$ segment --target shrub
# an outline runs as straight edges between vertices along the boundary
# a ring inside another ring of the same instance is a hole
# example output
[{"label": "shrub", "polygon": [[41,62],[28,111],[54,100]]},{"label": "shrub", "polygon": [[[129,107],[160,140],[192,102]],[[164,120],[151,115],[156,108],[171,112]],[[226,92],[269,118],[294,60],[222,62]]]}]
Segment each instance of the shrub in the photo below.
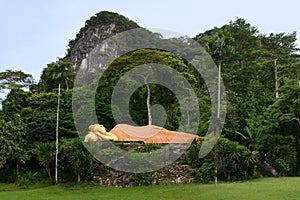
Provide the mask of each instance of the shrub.
[{"label": "shrub", "polygon": [[276,168],[279,175],[282,176],[286,175],[286,172],[287,174],[290,170],[291,169],[289,164],[282,159],[278,158],[280,159],[276,159],[275,162],[275,168]]},{"label": "shrub", "polygon": [[36,183],[40,180],[40,178],[38,174],[38,172],[30,172],[30,171],[25,173],[20,176],[17,182],[17,185],[22,188],[26,188]]},{"label": "shrub", "polygon": [[199,180],[202,183],[209,183],[209,182],[214,180],[214,163],[212,162],[205,162],[200,168],[196,168],[194,172],[195,174],[195,179]]}]

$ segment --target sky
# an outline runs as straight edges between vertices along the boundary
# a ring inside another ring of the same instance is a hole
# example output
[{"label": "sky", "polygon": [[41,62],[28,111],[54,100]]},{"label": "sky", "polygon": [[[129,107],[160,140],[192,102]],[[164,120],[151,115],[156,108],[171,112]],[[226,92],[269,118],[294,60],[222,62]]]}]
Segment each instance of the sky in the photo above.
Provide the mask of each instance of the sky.
[{"label": "sky", "polygon": [[[21,0],[0,0],[0,72],[8,69],[17,70],[21,70],[32,75],[38,81],[42,71],[48,63],[56,61],[58,57],[64,57],[69,40],[74,38],[79,29],[84,26],[84,22],[98,12],[106,10],[116,12],[125,16],[146,28],[158,28],[171,30],[190,37],[193,37],[200,33],[215,27],[219,27],[238,17],[242,18],[255,27],[263,34],[284,32],[289,33],[296,31],[300,39],[300,1],[296,0],[287,0],[283,1],[259,0],[244,1],[240,0],[216,0],[212,1],[190,0],[119,0]],[[298,46],[300,47],[300,41],[297,41]]]}]

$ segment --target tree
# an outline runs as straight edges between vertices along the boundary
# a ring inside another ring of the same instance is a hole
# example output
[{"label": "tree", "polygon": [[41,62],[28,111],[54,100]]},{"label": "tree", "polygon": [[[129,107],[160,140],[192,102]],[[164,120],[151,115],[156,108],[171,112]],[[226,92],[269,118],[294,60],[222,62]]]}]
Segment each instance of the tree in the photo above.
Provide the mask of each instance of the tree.
[{"label": "tree", "polygon": [[254,133],[252,132],[248,126],[245,129],[245,134],[238,132],[236,133],[238,134],[246,141],[247,145],[250,150],[256,150],[257,148],[258,143],[262,136],[260,132]]},{"label": "tree", "polygon": [[75,74],[74,73],[73,64],[68,62],[58,61],[57,62],[53,62],[47,65],[47,67],[43,69],[43,72],[42,72],[40,84],[41,84],[43,88],[42,91],[45,92],[50,92],[58,88],[59,84],[63,89],[69,89],[73,87]]},{"label": "tree", "polygon": [[30,96],[28,92],[22,90],[21,88],[15,87],[14,89],[13,87],[7,95],[6,98],[2,103],[2,105],[3,119],[8,122],[11,121],[13,121],[15,117],[15,115],[20,115],[23,108],[28,106],[29,103],[28,98]]},{"label": "tree", "polygon": [[59,118],[60,120],[60,128],[59,126],[60,135],[61,137],[70,138],[78,137],[78,133],[76,129],[74,120],[73,115],[74,117],[74,112],[72,111],[73,101],[72,97],[73,93],[73,89],[71,90],[61,90],[60,112]]},{"label": "tree", "polygon": [[56,121],[56,117],[54,113],[52,113],[44,111],[40,111],[34,110],[34,112],[30,115],[30,119],[28,119],[28,129],[30,130],[27,135],[27,140],[32,143],[39,142],[46,142],[44,143],[50,142],[54,142],[55,140],[55,135],[52,133],[55,133],[56,129],[55,128]]},{"label": "tree", "polygon": [[16,169],[16,180],[18,180],[20,172],[20,164],[24,164],[28,159],[29,161],[30,155],[28,150],[26,147],[26,140],[24,139],[26,132],[26,128],[24,124],[23,124],[19,115],[15,115],[14,120],[15,121],[12,121],[6,122],[2,120],[1,122],[0,137],[0,142],[4,145],[1,148],[0,153],[3,157],[0,161],[0,165],[3,166],[7,160],[15,163]]},{"label": "tree", "polygon": [[[300,87],[299,80],[290,80],[286,79],[282,86],[279,90],[280,94],[279,98],[271,105],[269,106],[268,110],[272,117],[273,123],[273,129],[272,134],[277,134],[281,136],[289,137],[293,137],[295,141],[296,145],[297,157],[297,163],[294,169],[290,169],[296,174],[299,174],[300,152],[300,100],[299,102],[300,96]],[[285,158],[281,157],[284,161],[288,161]],[[291,146],[292,146],[292,143],[286,143]],[[288,153],[285,155],[288,156]]]},{"label": "tree", "polygon": [[54,143],[46,142],[39,142],[34,145],[34,153],[38,161],[41,165],[45,167],[46,170],[48,175],[51,182],[53,182],[53,178],[51,172],[51,167],[53,164],[55,160],[55,152],[54,147],[55,147]]},{"label": "tree", "polygon": [[93,166],[93,158],[92,156],[87,150],[84,146],[82,142],[79,138],[72,138],[68,139],[64,139],[62,140],[61,149],[60,151],[62,155],[62,159],[67,159],[73,168],[77,177],[77,182],[80,182],[82,177],[85,173],[86,171],[90,171],[90,170]]},{"label": "tree", "polygon": [[[147,106],[148,120],[148,124],[149,126],[152,125],[152,120],[151,105],[151,101],[150,103],[151,97],[151,91],[149,81],[149,75],[151,74],[141,75],[143,74],[138,74],[139,76],[143,78],[145,86],[146,86],[147,90],[147,98],[146,102]],[[152,67],[150,66],[146,66],[150,68]]]},{"label": "tree", "polygon": [[148,118],[148,125],[152,125],[152,121],[151,106],[150,101],[151,97],[151,93],[150,86],[148,81],[149,75],[147,75],[143,77],[144,79],[144,84],[146,85],[147,91],[147,102]]},{"label": "tree", "polygon": [[[156,122],[154,113],[151,113],[150,105],[162,105],[166,113],[166,122],[163,127],[172,130],[176,130],[179,126],[181,113],[179,108],[180,106],[178,100],[173,92],[169,89],[161,85],[151,83],[155,79],[160,79],[156,76],[152,76],[152,72],[160,72],[159,64],[168,66],[179,72],[191,85],[196,94],[201,95],[199,87],[204,90],[203,82],[199,81],[194,68],[190,65],[184,59],[173,53],[152,49],[141,49],[124,55],[112,61],[99,80],[96,97],[96,111],[99,121],[107,127],[113,127],[114,125],[111,113],[110,103],[113,90],[122,75],[138,66],[142,66],[146,68],[151,67],[151,70],[146,70],[136,74],[136,77],[131,80],[136,80],[135,78],[139,78],[139,83],[143,83],[147,86],[140,87],[133,93],[130,99],[129,108],[130,114],[135,123],[139,125],[149,124],[150,112],[152,120],[152,124]],[[163,81],[169,80],[183,91],[187,93],[187,89],[179,82],[173,81],[180,78],[172,79],[171,81],[171,77],[165,77],[164,74],[160,74],[161,78],[168,78]],[[199,116],[193,116],[193,112],[194,108],[189,107],[184,109],[192,112],[183,114],[189,116],[189,121],[192,122]],[[206,95],[198,96],[201,98],[205,98],[206,103],[209,104],[209,101],[207,93],[202,93]],[[118,98],[119,105],[123,105],[123,99]],[[148,64],[144,63],[152,63],[153,67]],[[127,84],[132,84],[129,79]],[[153,65],[157,63],[157,67]],[[184,102],[188,102],[187,98]],[[121,89],[120,94],[123,94]],[[120,121],[125,119],[123,117]],[[124,113],[121,110],[120,113]],[[121,108],[116,108],[120,110]],[[148,75],[148,78],[145,80]]]},{"label": "tree", "polygon": [[3,89],[10,89],[18,87],[19,88],[27,88],[35,83],[34,79],[33,79],[32,75],[24,73],[24,72],[16,70],[7,70],[3,72],[0,72],[0,91],[1,93]]},{"label": "tree", "polygon": [[256,159],[258,152],[249,150],[248,148],[236,142],[231,141],[225,138],[221,137],[220,140],[220,146],[219,150],[220,158],[219,169],[220,167],[219,173],[225,174],[224,175],[227,180],[231,179],[232,175],[234,175],[240,179],[241,180],[251,178],[253,177],[255,167]]},{"label": "tree", "polygon": [[1,119],[0,122],[0,157],[0,169],[3,168],[9,158],[10,155],[12,150],[12,141],[8,139],[7,134],[8,136],[7,130],[8,132],[8,123]]},{"label": "tree", "polygon": [[55,162],[55,181],[56,185],[58,181],[58,150],[59,152],[58,147],[58,140],[59,134],[58,136],[59,126],[59,116],[60,100],[60,82],[58,86],[58,92],[57,105],[57,109],[56,126],[56,145]]},{"label": "tree", "polygon": [[68,91],[69,87],[69,81],[70,81],[73,74],[72,73],[73,66],[71,63],[59,61],[57,62],[48,64],[48,67],[44,69],[43,73],[41,78],[45,81],[45,85],[44,86],[46,91],[49,91],[53,82],[57,84],[58,88],[57,108],[56,129],[56,144],[55,165],[55,183],[59,182],[58,181],[58,151],[59,153],[58,146],[58,140],[59,122],[59,118],[60,100],[61,86],[63,83]]},{"label": "tree", "polygon": [[267,134],[265,135],[264,135],[263,139],[259,146],[259,157],[260,159],[268,162],[271,167],[276,169],[274,174],[272,175],[284,175],[293,174],[297,168],[297,157],[296,159],[297,153],[297,147],[295,137],[288,135],[271,134]]},{"label": "tree", "polygon": [[217,185],[218,165],[218,141],[219,137],[220,121],[221,96],[221,92],[225,92],[221,90],[221,73],[222,63],[226,54],[226,53],[231,52],[233,51],[233,47],[229,45],[228,45],[230,41],[232,39],[228,33],[223,31],[218,31],[220,32],[217,32],[214,38],[208,41],[207,40],[206,46],[209,53],[216,63],[218,67],[218,99],[217,103],[218,107],[217,108],[216,126],[215,132],[216,136],[215,157],[215,167],[214,171],[215,177],[215,185]]},{"label": "tree", "polygon": [[280,96],[278,100],[271,106],[272,112],[277,119],[282,122],[297,122],[300,128],[300,100],[299,102],[300,96],[300,85],[299,81],[295,80],[286,80],[285,84],[282,87],[280,91],[282,92],[282,96]]},{"label": "tree", "polygon": [[261,54],[260,56],[263,56],[268,59],[269,63],[265,62],[270,66],[274,65],[273,66],[274,78],[274,82],[275,98],[278,99],[279,97],[279,92],[280,80],[283,80],[283,78],[290,78],[295,75],[298,67],[299,70],[299,65],[294,65],[297,61],[297,57],[295,53],[300,49],[296,47],[296,32],[295,32],[291,34],[280,33],[276,34],[271,33],[270,35],[264,35],[260,36],[262,46],[267,52]]}]

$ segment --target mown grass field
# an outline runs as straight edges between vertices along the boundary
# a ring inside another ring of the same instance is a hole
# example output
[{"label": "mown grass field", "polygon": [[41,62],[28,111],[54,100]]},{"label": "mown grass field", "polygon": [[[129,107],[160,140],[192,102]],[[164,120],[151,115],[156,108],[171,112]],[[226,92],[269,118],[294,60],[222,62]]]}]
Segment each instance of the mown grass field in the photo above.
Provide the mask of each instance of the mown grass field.
[{"label": "mown grass field", "polygon": [[67,186],[63,185],[51,186],[33,189],[18,189],[12,185],[0,185],[0,200],[11,200],[16,199],[33,200],[37,199],[42,200],[74,200],[85,199],[92,200],[96,199],[117,200],[139,200],[144,199],[148,200],[156,199],[175,200],[179,199],[190,200],[195,199],[199,200],[203,199],[218,200],[257,200],[261,199],[266,200],[296,200],[300,199],[300,178],[263,178],[240,183],[222,183],[217,186],[211,185],[194,184],[142,186],[127,188],[105,187],[97,186],[93,187],[70,185]]}]

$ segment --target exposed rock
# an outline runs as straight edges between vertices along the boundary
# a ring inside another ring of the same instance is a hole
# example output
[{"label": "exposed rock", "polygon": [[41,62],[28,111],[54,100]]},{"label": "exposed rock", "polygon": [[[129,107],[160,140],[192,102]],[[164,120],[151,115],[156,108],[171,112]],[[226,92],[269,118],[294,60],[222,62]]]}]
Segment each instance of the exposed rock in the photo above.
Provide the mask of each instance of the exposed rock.
[{"label": "exposed rock", "polygon": [[[91,73],[99,70],[106,66],[102,63],[100,63],[99,66],[88,67],[86,58],[93,49],[99,44],[111,36],[124,31],[139,27],[136,23],[121,15],[111,12],[103,11],[98,13],[85,22],[85,26],[81,28],[75,39],[70,41],[68,46],[67,55],[62,60],[73,63],[75,72],[78,72],[79,69],[84,70],[88,73]],[[114,48],[105,43],[100,46],[100,50],[113,54],[115,53]],[[108,55],[103,55],[101,59]]]},{"label": "exposed rock", "polygon": [[[137,174],[118,171],[106,167],[100,163],[97,162],[95,172],[96,176],[94,176],[94,181],[102,185],[111,186],[126,187],[130,187],[136,185],[145,185],[168,184],[172,184],[193,183],[197,181],[193,177],[193,169],[188,165],[182,165],[178,162],[176,162],[163,169],[150,173]],[[107,170],[103,171],[103,169],[104,168]],[[103,167],[99,167],[100,164]],[[100,173],[98,173],[100,169]]]}]

